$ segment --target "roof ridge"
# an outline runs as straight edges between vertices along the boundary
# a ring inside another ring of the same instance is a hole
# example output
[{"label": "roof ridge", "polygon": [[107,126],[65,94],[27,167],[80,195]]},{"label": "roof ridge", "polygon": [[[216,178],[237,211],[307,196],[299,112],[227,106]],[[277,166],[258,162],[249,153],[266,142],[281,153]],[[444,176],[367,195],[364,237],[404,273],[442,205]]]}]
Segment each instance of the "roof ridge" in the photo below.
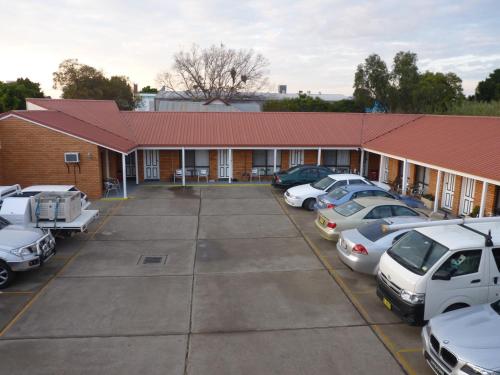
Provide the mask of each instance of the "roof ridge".
[{"label": "roof ridge", "polygon": [[367,143],[373,141],[377,139],[393,132],[405,126],[422,118],[426,116],[425,114],[420,114],[422,115],[417,115],[417,117],[410,120],[406,121],[399,125],[395,127],[372,138],[363,142],[361,139],[361,146],[362,146]]},{"label": "roof ridge", "polygon": [[86,99],[66,98],[25,98],[25,100],[34,100],[53,101],[57,100],[64,101],[86,101],[105,102],[111,102],[116,103],[114,100],[110,99]]}]

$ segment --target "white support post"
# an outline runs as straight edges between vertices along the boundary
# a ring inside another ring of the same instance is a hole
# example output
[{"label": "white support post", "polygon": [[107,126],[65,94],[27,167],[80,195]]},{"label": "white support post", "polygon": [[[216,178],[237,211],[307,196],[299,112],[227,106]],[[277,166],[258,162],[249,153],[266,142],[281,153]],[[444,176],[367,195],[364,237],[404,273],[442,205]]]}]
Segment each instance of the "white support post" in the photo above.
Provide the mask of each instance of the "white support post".
[{"label": "white support post", "polygon": [[232,182],[233,172],[232,153],[232,149],[228,149],[228,154],[229,172],[228,181],[231,185]]},{"label": "white support post", "polygon": [[317,163],[318,166],[321,165],[321,157],[322,149],[320,148],[318,148]]},{"label": "white support post", "polygon": [[488,187],[488,183],[483,181],[483,187],[481,196],[480,209],[479,213],[479,217],[483,217],[484,215],[485,206],[487,193]]},{"label": "white support post", "polygon": [[106,178],[110,178],[110,174],[109,159],[109,150],[107,149],[105,149],[105,158],[106,174]]},{"label": "white support post", "polygon": [[442,176],[442,172],[443,171],[439,170],[437,176],[435,193],[434,206],[433,212],[437,212],[439,207],[439,202],[441,183]]},{"label": "white support post", "polygon": [[139,177],[138,160],[138,152],[136,148],[135,153],[135,169],[136,185],[140,184],[139,183]]},{"label": "white support post", "polygon": [[408,181],[408,163],[407,159],[404,159],[403,163],[403,167],[402,184],[401,183],[402,189],[402,195],[407,195]]},{"label": "white support post", "polygon": [[277,171],[277,149],[274,149],[274,157],[273,170],[275,174]]},{"label": "white support post", "polygon": [[383,172],[384,168],[384,162],[386,161],[384,156],[382,155],[380,155],[379,167],[379,171],[378,180],[379,182],[383,182],[382,179]]},{"label": "white support post", "polygon": [[185,167],[185,151],[184,146],[181,150],[181,157],[182,175],[182,186],[185,186],[186,184]]},{"label": "white support post", "polygon": [[123,198],[126,199],[128,198],[127,193],[127,189],[126,170],[126,155],[124,154],[122,154],[122,171],[123,189]]},{"label": "white support post", "polygon": [[360,158],[360,166],[359,175],[361,176],[363,175],[364,165],[364,151],[365,150],[361,149]]},{"label": "white support post", "polygon": [[366,154],[366,169],[367,173],[366,174],[368,178],[369,175],[369,158],[370,154],[368,151]]}]

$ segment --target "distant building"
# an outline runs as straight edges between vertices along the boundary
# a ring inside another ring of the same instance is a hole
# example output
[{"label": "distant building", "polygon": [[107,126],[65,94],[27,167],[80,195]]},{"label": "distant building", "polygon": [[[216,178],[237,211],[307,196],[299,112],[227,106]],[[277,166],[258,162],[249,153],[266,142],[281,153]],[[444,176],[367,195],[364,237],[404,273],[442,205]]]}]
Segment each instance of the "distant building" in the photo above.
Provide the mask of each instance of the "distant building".
[{"label": "distant building", "polygon": [[[181,112],[261,112],[264,103],[269,100],[280,100],[297,98],[305,92],[293,93],[287,93],[287,85],[279,85],[277,93],[264,92],[257,93],[253,98],[247,98],[235,99],[228,101],[218,98],[207,100],[182,99],[177,93],[167,91],[163,87],[157,94],[145,93],[137,93],[141,100],[135,111]],[[331,102],[349,98],[341,94],[323,94],[321,93],[313,94],[308,90],[307,95],[318,97],[323,100]]]}]

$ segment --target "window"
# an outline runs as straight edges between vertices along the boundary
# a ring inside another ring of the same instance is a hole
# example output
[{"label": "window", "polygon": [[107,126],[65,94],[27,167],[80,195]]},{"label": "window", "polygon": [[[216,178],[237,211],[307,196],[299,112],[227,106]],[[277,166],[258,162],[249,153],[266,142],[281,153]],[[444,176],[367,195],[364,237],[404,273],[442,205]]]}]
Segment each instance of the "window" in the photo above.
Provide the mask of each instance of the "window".
[{"label": "window", "polygon": [[429,189],[429,187],[430,169],[425,167],[420,166],[416,165],[418,166],[415,166],[415,182],[414,180],[415,185],[419,185],[422,189],[422,193],[424,194],[428,193]]},{"label": "window", "polygon": [[328,167],[330,167],[338,171],[342,171],[349,172],[350,170],[350,150],[323,150],[322,152],[323,164]]},{"label": "window", "polygon": [[498,269],[500,272],[500,248],[496,248],[492,250],[494,259]]},{"label": "window", "polygon": [[344,189],[342,188],[335,188],[328,193],[328,197],[334,200],[337,200],[342,198],[349,193]]},{"label": "window", "polygon": [[11,224],[10,223],[8,220],[7,220],[1,217],[0,218],[0,229],[2,229]]},{"label": "window", "polygon": [[384,231],[382,226],[388,224],[385,220],[381,219],[368,224],[363,225],[358,228],[359,233],[366,238],[373,242],[375,242],[387,235],[394,232],[396,230],[390,230]]},{"label": "window", "polygon": [[381,219],[389,217],[393,216],[392,215],[392,214],[391,206],[384,205],[386,206],[379,206],[372,209],[365,217],[365,219]]},{"label": "window", "polygon": [[[193,174],[200,169],[209,169],[209,150],[185,150],[185,166],[188,176],[190,172]],[[180,154],[180,158],[182,157]]]},{"label": "window", "polygon": [[322,179],[311,184],[312,187],[319,190],[325,190],[331,185],[336,182],[335,181],[335,180],[329,177],[326,177]]},{"label": "window", "polygon": [[397,262],[407,269],[419,275],[424,275],[449,249],[425,236],[417,231],[413,230],[405,235],[388,250],[387,254]]},{"label": "window", "polygon": [[300,177],[304,179],[311,180],[317,180],[318,178],[318,172],[317,168],[306,168],[308,169],[303,169],[300,173]]},{"label": "window", "polygon": [[349,184],[352,185],[359,185],[366,184],[368,183],[364,180],[360,179],[351,179],[350,181],[349,179]]},{"label": "window", "polygon": [[482,250],[469,250],[467,251],[461,251],[454,254],[449,257],[441,266],[438,271],[443,271],[449,273],[453,277],[461,276],[478,272],[482,253]]},{"label": "window", "polygon": [[332,189],[336,189],[340,187],[346,186],[347,184],[347,180],[339,180],[341,181],[337,181],[331,188]]},{"label": "window", "polygon": [[394,206],[392,207],[393,211],[393,216],[418,216],[420,215],[416,212],[403,206]]},{"label": "window", "polygon": [[388,193],[384,191],[378,190],[374,190],[373,192],[373,196],[378,197],[390,198],[395,199],[395,197],[389,193]]},{"label": "window", "polygon": [[353,201],[349,201],[349,202],[343,204],[335,207],[334,210],[338,213],[343,216],[350,216],[361,210],[365,208],[365,207]]},{"label": "window", "polygon": [[372,195],[372,191],[368,190],[364,190],[366,191],[361,191],[354,193],[353,192],[352,199],[366,197],[371,197]]},{"label": "window", "polygon": [[[272,175],[274,172],[274,150],[254,150],[252,153],[252,168],[259,168],[261,175]],[[277,170],[280,171],[281,159],[281,151],[277,150],[276,161]]]}]

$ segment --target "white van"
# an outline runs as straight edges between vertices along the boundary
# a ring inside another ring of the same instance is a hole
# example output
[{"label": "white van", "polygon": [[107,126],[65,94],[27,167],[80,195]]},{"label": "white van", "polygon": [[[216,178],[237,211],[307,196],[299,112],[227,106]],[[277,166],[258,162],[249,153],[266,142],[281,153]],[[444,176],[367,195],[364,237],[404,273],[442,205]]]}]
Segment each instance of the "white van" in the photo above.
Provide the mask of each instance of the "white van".
[{"label": "white van", "polygon": [[[419,325],[441,313],[473,305],[496,301],[500,298],[500,217],[495,218],[461,219],[418,224],[398,241],[381,257],[377,279],[377,294],[387,308],[399,315],[406,322]],[[399,228],[406,224],[393,226]]]}]

